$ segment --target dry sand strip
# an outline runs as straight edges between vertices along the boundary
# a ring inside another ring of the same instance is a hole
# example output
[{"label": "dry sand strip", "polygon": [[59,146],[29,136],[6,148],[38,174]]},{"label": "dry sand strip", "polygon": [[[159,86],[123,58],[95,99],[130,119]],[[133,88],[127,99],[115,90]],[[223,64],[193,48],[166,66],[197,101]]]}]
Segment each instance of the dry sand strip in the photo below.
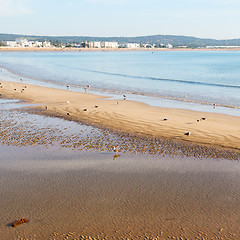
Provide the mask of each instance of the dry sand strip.
[{"label": "dry sand strip", "polygon": [[131,133],[140,136],[163,137],[170,139],[206,145],[224,147],[239,152],[240,150],[240,117],[221,114],[200,112],[188,110],[157,107],[153,107],[143,103],[125,100],[114,100],[101,96],[85,93],[74,92],[67,90],[61,90],[52,88],[42,87],[20,83],[0,81],[0,93],[2,98],[19,99],[38,105],[31,107],[42,111],[41,114],[54,115],[89,124],[94,126],[107,128],[118,132]]}]

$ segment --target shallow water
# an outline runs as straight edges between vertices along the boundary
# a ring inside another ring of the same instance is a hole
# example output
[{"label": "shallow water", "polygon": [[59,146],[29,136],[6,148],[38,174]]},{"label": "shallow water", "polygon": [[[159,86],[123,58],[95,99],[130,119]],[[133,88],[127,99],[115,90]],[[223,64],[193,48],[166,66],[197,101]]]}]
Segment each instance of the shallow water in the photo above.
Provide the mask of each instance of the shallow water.
[{"label": "shallow water", "polygon": [[[72,85],[72,90],[83,91],[82,87],[90,84],[92,90],[105,94],[116,95],[124,93],[130,94],[129,99],[141,99],[155,105],[168,105],[186,108],[190,105],[190,109],[194,108],[201,109],[201,105],[193,103],[202,103],[215,104],[223,106],[240,107],[240,81],[239,83],[240,67],[239,65],[240,55],[239,51],[197,51],[189,52],[185,51],[177,52],[172,52],[68,52],[15,52],[1,53],[0,65],[9,69],[18,74],[17,80],[23,78],[25,82],[31,80],[31,82],[51,86],[51,83],[60,84],[58,87],[63,88],[67,85]],[[172,99],[181,100],[181,102],[167,100],[163,103],[159,103],[159,96],[168,99]],[[212,106],[203,107],[204,110],[213,111]],[[225,111],[224,108],[217,108],[216,111]],[[140,93],[150,98],[139,97]],[[0,76],[4,76],[4,72],[0,72]],[[10,79],[10,75],[5,77]],[[188,100],[191,104],[186,103]]]}]

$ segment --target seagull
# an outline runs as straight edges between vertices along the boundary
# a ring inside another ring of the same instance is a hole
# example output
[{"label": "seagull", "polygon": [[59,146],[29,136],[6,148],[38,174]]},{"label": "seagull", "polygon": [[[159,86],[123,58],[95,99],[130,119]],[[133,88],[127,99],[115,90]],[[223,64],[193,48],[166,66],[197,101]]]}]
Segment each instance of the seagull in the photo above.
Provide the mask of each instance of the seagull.
[{"label": "seagull", "polygon": [[113,150],[114,152],[118,152],[117,148],[114,146],[113,145]]},{"label": "seagull", "polygon": [[185,132],[187,133],[183,134],[189,136],[190,134],[190,132]]},{"label": "seagull", "polygon": [[70,101],[67,101],[68,104],[70,104]]},{"label": "seagull", "polygon": [[70,116],[70,113],[68,112],[67,111],[67,115]]}]

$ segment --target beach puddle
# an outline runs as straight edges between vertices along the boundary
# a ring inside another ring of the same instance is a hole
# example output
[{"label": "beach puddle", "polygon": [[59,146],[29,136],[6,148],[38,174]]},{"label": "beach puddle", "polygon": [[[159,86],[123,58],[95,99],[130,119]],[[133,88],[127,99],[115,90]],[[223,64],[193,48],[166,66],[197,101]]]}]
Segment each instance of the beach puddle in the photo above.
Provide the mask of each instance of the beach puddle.
[{"label": "beach puddle", "polygon": [[11,110],[27,107],[34,106],[34,104],[28,104],[22,101],[13,99],[1,99],[0,97],[0,111],[3,110],[9,110],[7,111]]}]

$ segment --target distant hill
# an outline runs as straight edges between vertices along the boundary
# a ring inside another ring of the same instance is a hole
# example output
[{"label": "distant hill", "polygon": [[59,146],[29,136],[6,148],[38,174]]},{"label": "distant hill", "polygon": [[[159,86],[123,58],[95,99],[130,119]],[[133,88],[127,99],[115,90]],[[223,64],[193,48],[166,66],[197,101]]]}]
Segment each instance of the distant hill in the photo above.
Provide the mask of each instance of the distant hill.
[{"label": "distant hill", "polygon": [[167,44],[171,44],[175,46],[201,47],[210,46],[240,46],[240,39],[221,40],[211,39],[199,38],[186,36],[164,35],[138,36],[140,37],[99,37],[77,36],[40,36],[28,35],[10,34],[6,34],[0,33],[0,41],[13,41],[17,39],[39,40],[40,41],[56,41],[64,43],[76,43],[84,41],[116,41],[120,43],[120,44],[125,43],[129,43],[133,42],[138,43]]}]

